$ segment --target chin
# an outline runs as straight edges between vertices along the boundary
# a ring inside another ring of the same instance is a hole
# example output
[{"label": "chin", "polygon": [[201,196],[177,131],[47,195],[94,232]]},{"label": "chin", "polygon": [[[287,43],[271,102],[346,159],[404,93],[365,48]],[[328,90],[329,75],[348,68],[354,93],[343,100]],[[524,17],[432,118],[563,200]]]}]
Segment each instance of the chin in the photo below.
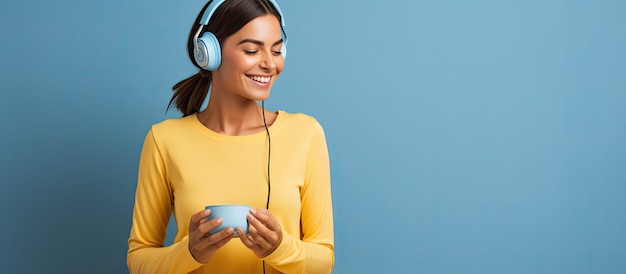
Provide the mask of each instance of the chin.
[{"label": "chin", "polygon": [[252,100],[259,101],[266,100],[269,98],[270,94],[270,90],[269,88],[267,89],[252,89],[247,91],[246,93],[246,97]]},{"label": "chin", "polygon": [[266,94],[255,96],[254,95],[252,99],[256,101],[263,101],[268,99],[269,97],[269,93],[264,93]]}]

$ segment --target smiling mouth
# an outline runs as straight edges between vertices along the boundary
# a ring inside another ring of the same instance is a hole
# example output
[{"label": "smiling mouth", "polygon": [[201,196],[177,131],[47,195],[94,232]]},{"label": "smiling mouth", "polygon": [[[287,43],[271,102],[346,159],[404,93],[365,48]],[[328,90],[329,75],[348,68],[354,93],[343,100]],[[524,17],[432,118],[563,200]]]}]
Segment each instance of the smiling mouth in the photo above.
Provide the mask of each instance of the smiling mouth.
[{"label": "smiling mouth", "polygon": [[254,81],[261,83],[266,83],[270,82],[270,81],[272,77],[270,76],[266,76],[250,75],[246,75],[248,78]]}]

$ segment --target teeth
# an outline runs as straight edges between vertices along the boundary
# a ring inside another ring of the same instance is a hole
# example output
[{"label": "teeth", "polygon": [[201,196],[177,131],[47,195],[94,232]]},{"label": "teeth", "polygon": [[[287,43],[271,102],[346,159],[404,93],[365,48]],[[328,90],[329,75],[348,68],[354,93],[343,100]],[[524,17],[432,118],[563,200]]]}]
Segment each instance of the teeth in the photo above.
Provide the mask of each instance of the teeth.
[{"label": "teeth", "polygon": [[268,77],[260,76],[247,76],[251,79],[258,82],[264,83],[268,83],[270,81],[271,77],[267,76]]}]

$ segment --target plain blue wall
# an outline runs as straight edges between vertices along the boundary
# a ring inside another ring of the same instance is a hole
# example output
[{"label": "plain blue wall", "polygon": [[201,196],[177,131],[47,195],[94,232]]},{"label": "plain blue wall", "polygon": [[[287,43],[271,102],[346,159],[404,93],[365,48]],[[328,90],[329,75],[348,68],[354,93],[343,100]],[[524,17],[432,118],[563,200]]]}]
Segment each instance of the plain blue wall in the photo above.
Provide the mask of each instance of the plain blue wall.
[{"label": "plain blue wall", "polygon": [[[364,0],[282,1],[290,43],[286,69],[267,102],[270,108],[312,114],[325,126],[331,155],[336,228],[336,273],[625,273],[626,264],[626,1],[368,1]],[[174,83],[195,72],[186,56],[184,40],[203,1],[57,1],[25,0],[0,3],[0,89],[0,179],[0,273],[123,273],[139,155],[148,126],[178,113],[164,113]]]}]

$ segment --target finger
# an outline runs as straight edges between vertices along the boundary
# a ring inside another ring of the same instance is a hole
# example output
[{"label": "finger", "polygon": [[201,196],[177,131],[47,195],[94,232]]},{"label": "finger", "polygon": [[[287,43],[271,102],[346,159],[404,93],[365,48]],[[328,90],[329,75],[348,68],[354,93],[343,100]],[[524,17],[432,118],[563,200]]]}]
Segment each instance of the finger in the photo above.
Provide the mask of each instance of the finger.
[{"label": "finger", "polygon": [[216,250],[220,248],[227,243],[232,239],[233,232],[232,228],[226,228],[214,234],[204,234],[199,240],[199,246],[203,250]]},{"label": "finger", "polygon": [[216,249],[218,249],[222,247],[230,241],[233,237],[233,232],[232,228],[227,228],[229,229],[224,229],[230,231],[229,235],[224,238],[213,244],[213,247]]},{"label": "finger", "polygon": [[197,245],[203,248],[206,248],[218,240],[216,239],[208,239],[211,235],[209,232],[211,228],[207,227],[205,222],[205,224],[201,226],[200,226],[195,230],[191,232],[190,233],[189,237],[189,241],[194,243],[194,245],[198,244]]},{"label": "finger", "polygon": [[256,231],[254,232],[264,236],[267,235],[271,234],[271,230],[267,228],[267,224],[261,221],[261,220],[250,214],[247,217],[248,222],[250,226]]},{"label": "finger", "polygon": [[222,242],[226,240],[226,242],[230,240],[233,236],[234,229],[231,226],[220,231],[213,234],[208,237],[208,242],[210,242],[212,246],[213,245],[217,245],[221,242]]},{"label": "finger", "polygon": [[260,210],[250,209],[250,214],[260,221],[262,223],[271,230],[275,231],[279,229],[279,227],[278,223],[271,213],[266,209],[258,209]]},{"label": "finger", "polygon": [[205,235],[209,235],[209,232],[214,229],[218,227],[222,224],[223,220],[222,218],[216,218],[207,222],[201,223],[196,230],[201,234],[204,236]]},{"label": "finger", "polygon": [[195,242],[202,238],[204,233],[206,233],[205,229],[203,227],[206,222],[206,217],[210,215],[210,210],[204,210],[195,214],[191,217],[189,226],[188,231],[190,239],[190,240]]},{"label": "finger", "polygon": [[208,232],[204,233],[199,232],[198,230],[196,234],[200,236],[199,237],[198,241],[204,242],[203,243],[203,245],[206,246],[214,245],[216,243],[222,240],[227,238],[232,237],[232,232],[233,232],[232,228],[227,228],[212,234]]},{"label": "finger", "polygon": [[243,230],[244,229],[238,228],[236,230],[238,234],[240,239],[245,246],[251,249],[255,248],[256,246],[252,239],[251,240],[250,235],[246,235]]},{"label": "finger", "polygon": [[197,214],[192,215],[190,222],[190,228],[193,229],[199,225],[200,225],[202,221],[206,219],[210,214],[211,213],[209,209],[205,210],[203,210],[196,213]]},{"label": "finger", "polygon": [[211,211],[210,209],[207,209],[200,211],[192,216],[191,217],[191,223],[193,226],[194,227],[189,227],[194,229],[200,225],[206,222],[206,218],[210,216],[211,216]]},{"label": "finger", "polygon": [[253,241],[261,248],[265,251],[270,251],[275,249],[279,245],[282,240],[282,234],[279,223],[276,225],[277,229],[275,230],[271,230],[264,224],[253,216],[249,216],[251,217],[247,220],[250,224],[249,229],[249,233]]},{"label": "finger", "polygon": [[259,232],[255,227],[251,226],[250,228],[249,226],[249,237],[252,241],[254,245],[258,248],[265,250],[272,247],[272,245],[267,236],[264,235]]}]

